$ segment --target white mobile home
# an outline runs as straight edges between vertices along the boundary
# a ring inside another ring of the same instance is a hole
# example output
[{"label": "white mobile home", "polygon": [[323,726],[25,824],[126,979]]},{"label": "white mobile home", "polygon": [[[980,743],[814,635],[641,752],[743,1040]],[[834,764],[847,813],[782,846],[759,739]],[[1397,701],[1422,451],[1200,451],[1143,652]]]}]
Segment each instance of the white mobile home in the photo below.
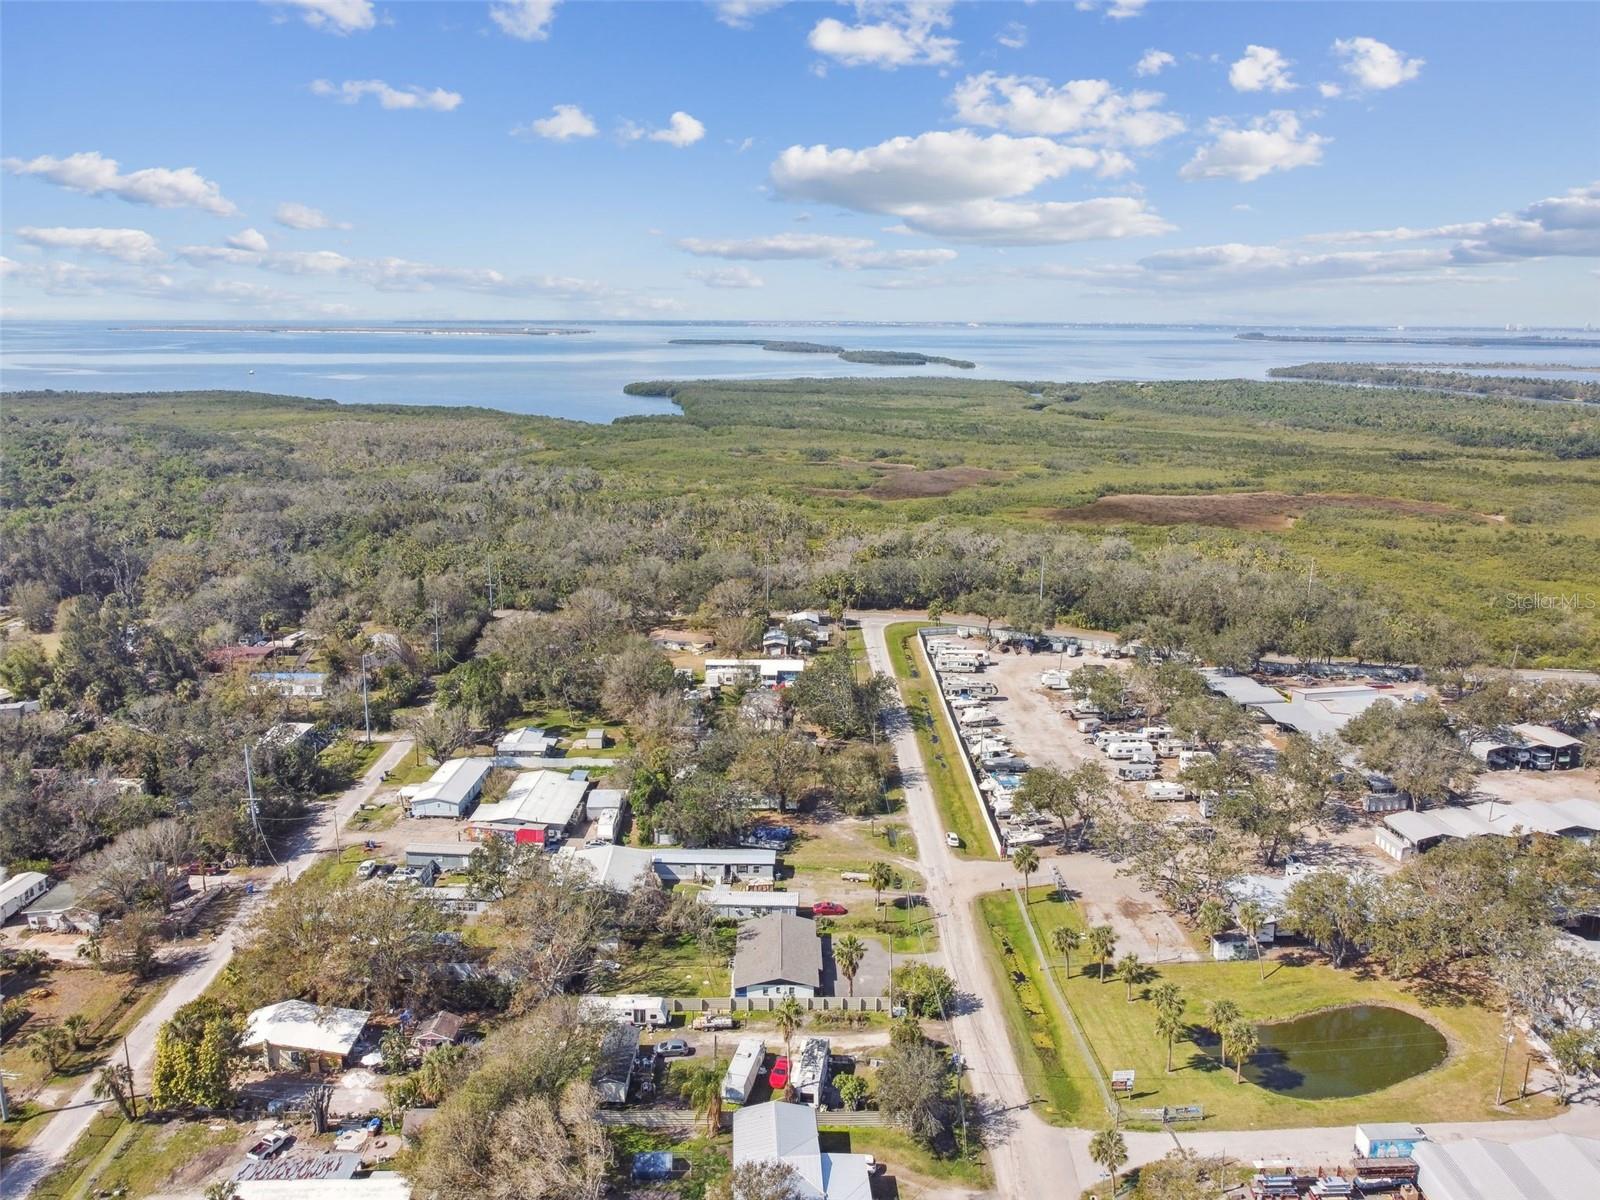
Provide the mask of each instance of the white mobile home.
[{"label": "white mobile home", "polygon": [[11,876],[0,888],[0,922],[8,919],[51,890],[48,876],[39,872],[23,872]]},{"label": "white mobile home", "polygon": [[671,1021],[668,1001],[662,997],[637,995],[600,996],[592,995],[581,998],[580,1007],[585,1016],[597,1017],[619,1022],[625,1022],[637,1027],[666,1027]]},{"label": "white mobile home", "polygon": [[700,899],[719,917],[743,920],[761,916],[773,912],[784,912],[797,916],[801,905],[801,896],[795,892],[739,890],[723,886],[718,886],[701,893]]},{"label": "white mobile home", "polygon": [[722,1098],[725,1103],[743,1104],[748,1101],[759,1078],[766,1052],[764,1042],[759,1037],[748,1037],[740,1040],[724,1078],[721,1089]]},{"label": "white mobile home", "polygon": [[410,815],[415,818],[436,817],[459,819],[467,813],[479,796],[493,764],[489,758],[459,758],[442,763],[427,782],[402,788],[400,794],[408,803]]}]

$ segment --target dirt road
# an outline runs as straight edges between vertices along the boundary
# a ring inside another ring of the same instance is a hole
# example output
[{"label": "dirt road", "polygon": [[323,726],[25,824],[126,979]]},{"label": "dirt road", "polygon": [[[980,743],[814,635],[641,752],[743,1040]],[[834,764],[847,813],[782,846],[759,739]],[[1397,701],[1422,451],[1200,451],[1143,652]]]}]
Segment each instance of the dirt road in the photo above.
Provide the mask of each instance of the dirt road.
[{"label": "dirt road", "polygon": [[[361,779],[307,824],[295,853],[259,892],[245,902],[233,919],[126,1036],[127,1052],[133,1063],[137,1087],[146,1087],[158,1029],[182,1006],[197,998],[214,980],[232,956],[238,935],[275,885],[302,872],[320,854],[335,847],[337,831],[378,789],[385,773],[399,764],[411,749],[411,741],[402,738],[388,747]],[[21,1200],[62,1161],[103,1104],[94,1099],[92,1076],[72,1095],[27,1148],[7,1161],[0,1182],[0,1194],[10,1200]]]}]

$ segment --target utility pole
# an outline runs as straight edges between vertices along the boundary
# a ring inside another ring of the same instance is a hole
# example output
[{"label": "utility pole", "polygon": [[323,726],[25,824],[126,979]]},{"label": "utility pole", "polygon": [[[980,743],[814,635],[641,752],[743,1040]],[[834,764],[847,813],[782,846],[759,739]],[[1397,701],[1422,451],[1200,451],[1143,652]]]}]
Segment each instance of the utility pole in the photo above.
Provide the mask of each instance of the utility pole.
[{"label": "utility pole", "polygon": [[123,1045],[127,1075],[127,1081],[130,1112],[132,1119],[137,1120],[138,1116],[136,1093],[133,1070],[126,1038],[123,1038]]},{"label": "utility pole", "polygon": [[1509,1054],[1514,1036],[1509,1026],[1506,1031],[1502,1062],[1497,1085],[1495,1105],[1499,1107],[1503,1102],[1503,1089],[1505,1074],[1509,1058]]},{"label": "utility pole", "polygon": [[3,1073],[0,1073],[0,1123],[9,1121],[10,1117],[8,1100],[4,1080]]},{"label": "utility pole", "polygon": [[1045,556],[1041,554],[1040,564],[1039,585],[1039,599],[1042,604],[1044,599],[1045,579]]},{"label": "utility pole", "polygon": [[372,742],[368,687],[368,654],[362,653],[360,662],[362,681],[362,694],[365,731],[365,744],[370,747]]},{"label": "utility pole", "polygon": [[441,653],[440,616],[440,605],[435,601],[432,614],[434,625],[434,650],[436,665]]}]

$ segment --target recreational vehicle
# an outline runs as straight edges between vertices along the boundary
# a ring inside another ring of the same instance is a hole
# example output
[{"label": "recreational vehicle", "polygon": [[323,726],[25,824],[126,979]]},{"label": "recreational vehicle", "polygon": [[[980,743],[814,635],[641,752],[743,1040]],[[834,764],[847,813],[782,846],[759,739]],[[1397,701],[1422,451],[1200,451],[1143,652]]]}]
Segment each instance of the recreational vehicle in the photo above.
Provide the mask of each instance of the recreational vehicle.
[{"label": "recreational vehicle", "polygon": [[1144,789],[1145,799],[1153,801],[1184,801],[1188,795],[1188,789],[1184,784],[1172,782],[1149,782]]}]

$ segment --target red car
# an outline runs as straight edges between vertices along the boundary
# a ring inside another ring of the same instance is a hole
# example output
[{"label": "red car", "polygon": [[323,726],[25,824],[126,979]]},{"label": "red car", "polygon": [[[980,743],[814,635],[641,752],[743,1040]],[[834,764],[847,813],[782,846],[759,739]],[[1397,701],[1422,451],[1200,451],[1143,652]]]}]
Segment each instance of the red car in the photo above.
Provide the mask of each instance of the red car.
[{"label": "red car", "polygon": [[769,1074],[769,1085],[775,1094],[787,1086],[789,1074],[789,1059],[785,1056],[777,1057]]},{"label": "red car", "polygon": [[831,901],[819,901],[812,906],[812,914],[819,916],[841,916],[847,913],[847,908],[839,903]]}]

